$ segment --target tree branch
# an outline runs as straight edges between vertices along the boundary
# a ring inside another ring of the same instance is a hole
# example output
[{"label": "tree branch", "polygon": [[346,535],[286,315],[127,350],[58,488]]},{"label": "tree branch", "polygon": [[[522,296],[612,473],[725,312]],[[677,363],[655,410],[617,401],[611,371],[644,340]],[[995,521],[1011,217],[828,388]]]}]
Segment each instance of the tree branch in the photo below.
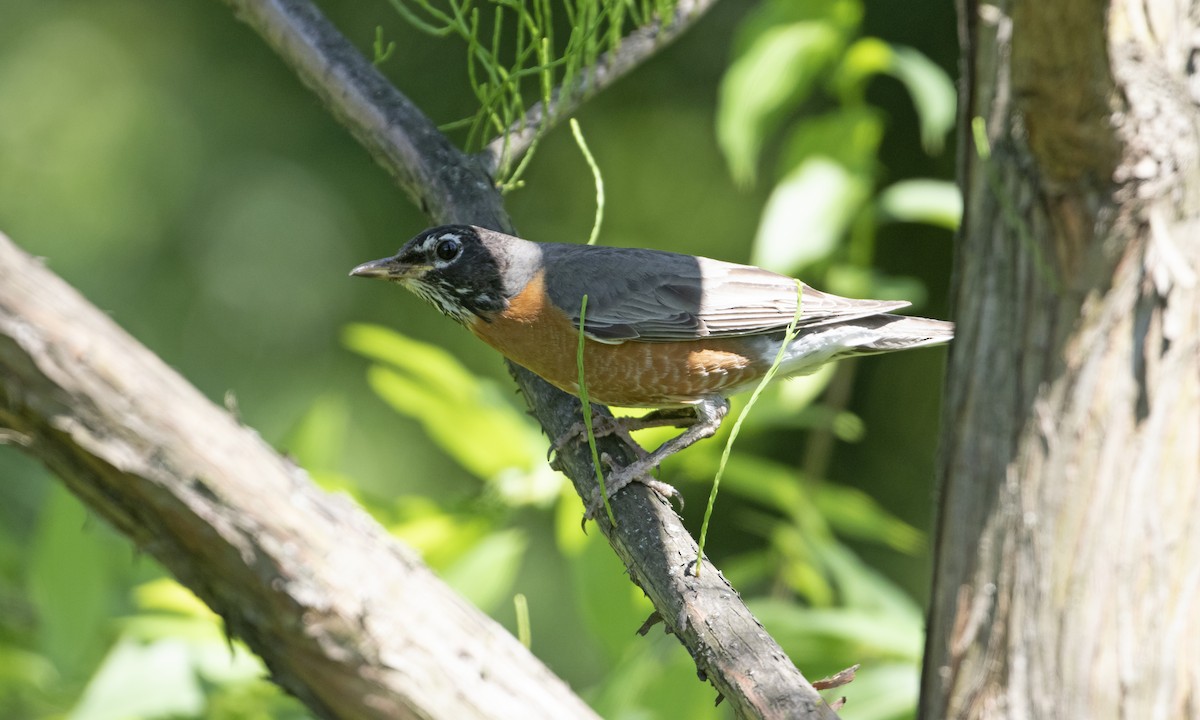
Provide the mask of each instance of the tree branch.
[{"label": "tree branch", "polygon": [[319,98],[336,118],[393,177],[420,210],[431,217],[471,223],[503,230],[512,230],[501,199],[484,167],[462,154],[413,103],[386,80],[308,0],[225,0],[239,18],[251,26]]},{"label": "tree branch", "polygon": [[704,15],[717,0],[679,0],[670,19],[666,24],[659,18],[647,25],[633,31],[623,39],[617,49],[603,54],[594,65],[584,70],[569,87],[556,87],[551,94],[551,107],[548,113],[542,102],[535,103],[527,112],[524,118],[488,144],[478,155],[484,167],[494,176],[511,167],[529,150],[537,136],[570,115],[584,103],[652,57],[682,34]]},{"label": "tree branch", "polygon": [[63,281],[0,234],[0,425],[11,429],[1,440],[15,440],[54,471],[87,505],[157,559],[225,619],[229,633],[245,639],[270,667],[274,679],[323,717],[364,719],[421,718],[595,718],[595,714],[505,630],[455,594],[351,501],[321,492],[303,471],[279,455],[255,433],[206,398]]}]

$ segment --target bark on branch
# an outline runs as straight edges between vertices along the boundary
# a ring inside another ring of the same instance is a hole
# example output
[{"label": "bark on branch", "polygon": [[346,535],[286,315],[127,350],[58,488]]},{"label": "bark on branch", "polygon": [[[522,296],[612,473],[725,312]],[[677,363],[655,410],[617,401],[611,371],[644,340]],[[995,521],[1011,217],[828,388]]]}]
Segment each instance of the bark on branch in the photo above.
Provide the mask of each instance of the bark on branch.
[{"label": "bark on branch", "polygon": [[990,157],[965,148],[960,167],[966,209],[956,261],[957,335],[950,356],[944,411],[940,517],[920,716],[930,718],[1196,718],[1200,712],[1200,451],[1200,95],[1195,86],[1196,5],[1170,0],[1086,2],[1075,0],[960,2],[964,72],[959,131],[965,140],[981,122],[992,150]]},{"label": "bark on branch", "polygon": [[587,706],[503,629],[452,591],[351,501],[322,492],[311,480],[223,409],[215,405],[54,274],[0,235],[0,421],[9,438],[43,461],[94,511],[154,556],[225,619],[230,634],[243,638],[266,662],[276,680],[321,716],[332,718],[595,718]]}]

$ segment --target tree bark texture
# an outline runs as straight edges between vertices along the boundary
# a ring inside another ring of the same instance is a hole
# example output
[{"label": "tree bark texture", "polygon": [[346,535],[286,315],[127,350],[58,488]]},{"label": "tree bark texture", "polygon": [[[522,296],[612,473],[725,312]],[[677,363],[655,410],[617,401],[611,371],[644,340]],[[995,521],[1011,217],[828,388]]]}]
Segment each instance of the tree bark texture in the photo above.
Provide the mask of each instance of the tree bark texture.
[{"label": "tree bark texture", "polygon": [[956,261],[957,336],[950,355],[940,467],[940,514],[921,708],[924,718],[1200,718],[1200,325],[1200,77],[1196,76],[1198,5],[1180,0],[1004,0],[994,3],[960,0],[960,32],[964,50],[960,119],[960,170],[965,212]]},{"label": "tree bark texture", "polygon": [[263,657],[276,680],[322,717],[386,720],[397,718],[596,718],[589,708],[506,631],[438,580],[419,560],[348,499],[327,494],[231,414],[211,402],[59,278],[0,234],[0,428],[7,428],[3,440],[21,444],[59,476],[91,508],[158,560],[224,618],[230,635],[242,638]]}]

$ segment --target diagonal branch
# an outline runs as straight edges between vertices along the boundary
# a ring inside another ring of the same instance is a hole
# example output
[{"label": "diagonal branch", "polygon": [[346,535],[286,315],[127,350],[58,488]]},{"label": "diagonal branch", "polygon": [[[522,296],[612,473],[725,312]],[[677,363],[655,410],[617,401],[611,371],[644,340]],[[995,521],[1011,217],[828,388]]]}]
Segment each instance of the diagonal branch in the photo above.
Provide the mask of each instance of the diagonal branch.
[{"label": "diagonal branch", "polygon": [[433,218],[450,218],[498,229],[510,229],[509,219],[484,167],[464,156],[407,97],[395,89],[344,37],[309,0],[225,0],[239,18],[254,28],[310,89],[314,91],[337,120],[352,133],[384,169],[388,171],[421,211]]},{"label": "diagonal branch", "polygon": [[243,638],[269,665],[273,678],[322,717],[385,720],[393,718],[596,718],[589,708],[506,631],[456,594],[351,501],[324,493],[304,473],[207,398],[50,271],[0,234],[0,428],[0,442],[15,442],[42,461],[93,510],[159,560],[225,619],[229,633]]},{"label": "diagonal branch", "polygon": [[666,23],[659,17],[649,24],[638,28],[622,39],[619,47],[600,56],[595,65],[587,68],[568,86],[560,86],[552,91],[549,112],[541,101],[533,105],[522,119],[503,134],[489,142],[478,155],[487,171],[495,177],[515,165],[530,148],[538,136],[578,109],[581,105],[655,55],[682,34],[704,15],[717,0],[678,0],[672,15]]}]

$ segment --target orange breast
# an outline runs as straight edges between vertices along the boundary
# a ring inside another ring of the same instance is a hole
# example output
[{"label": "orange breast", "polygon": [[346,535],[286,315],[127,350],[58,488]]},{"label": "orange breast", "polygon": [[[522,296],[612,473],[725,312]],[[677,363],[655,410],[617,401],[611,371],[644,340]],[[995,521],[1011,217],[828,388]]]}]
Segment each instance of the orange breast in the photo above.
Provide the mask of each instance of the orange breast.
[{"label": "orange breast", "polygon": [[[705,396],[761,378],[770,364],[746,354],[746,341],[743,337],[675,342],[649,342],[629,341],[615,345],[585,339],[584,360],[587,385],[592,400],[604,404],[632,407],[645,406],[658,407],[693,403]],[[544,291],[544,276],[540,272],[511,303],[508,309],[490,322],[475,320],[469,326],[473,333],[508,358],[532,371],[566,392],[578,395],[577,349],[578,331],[567,316],[551,304]]]}]

